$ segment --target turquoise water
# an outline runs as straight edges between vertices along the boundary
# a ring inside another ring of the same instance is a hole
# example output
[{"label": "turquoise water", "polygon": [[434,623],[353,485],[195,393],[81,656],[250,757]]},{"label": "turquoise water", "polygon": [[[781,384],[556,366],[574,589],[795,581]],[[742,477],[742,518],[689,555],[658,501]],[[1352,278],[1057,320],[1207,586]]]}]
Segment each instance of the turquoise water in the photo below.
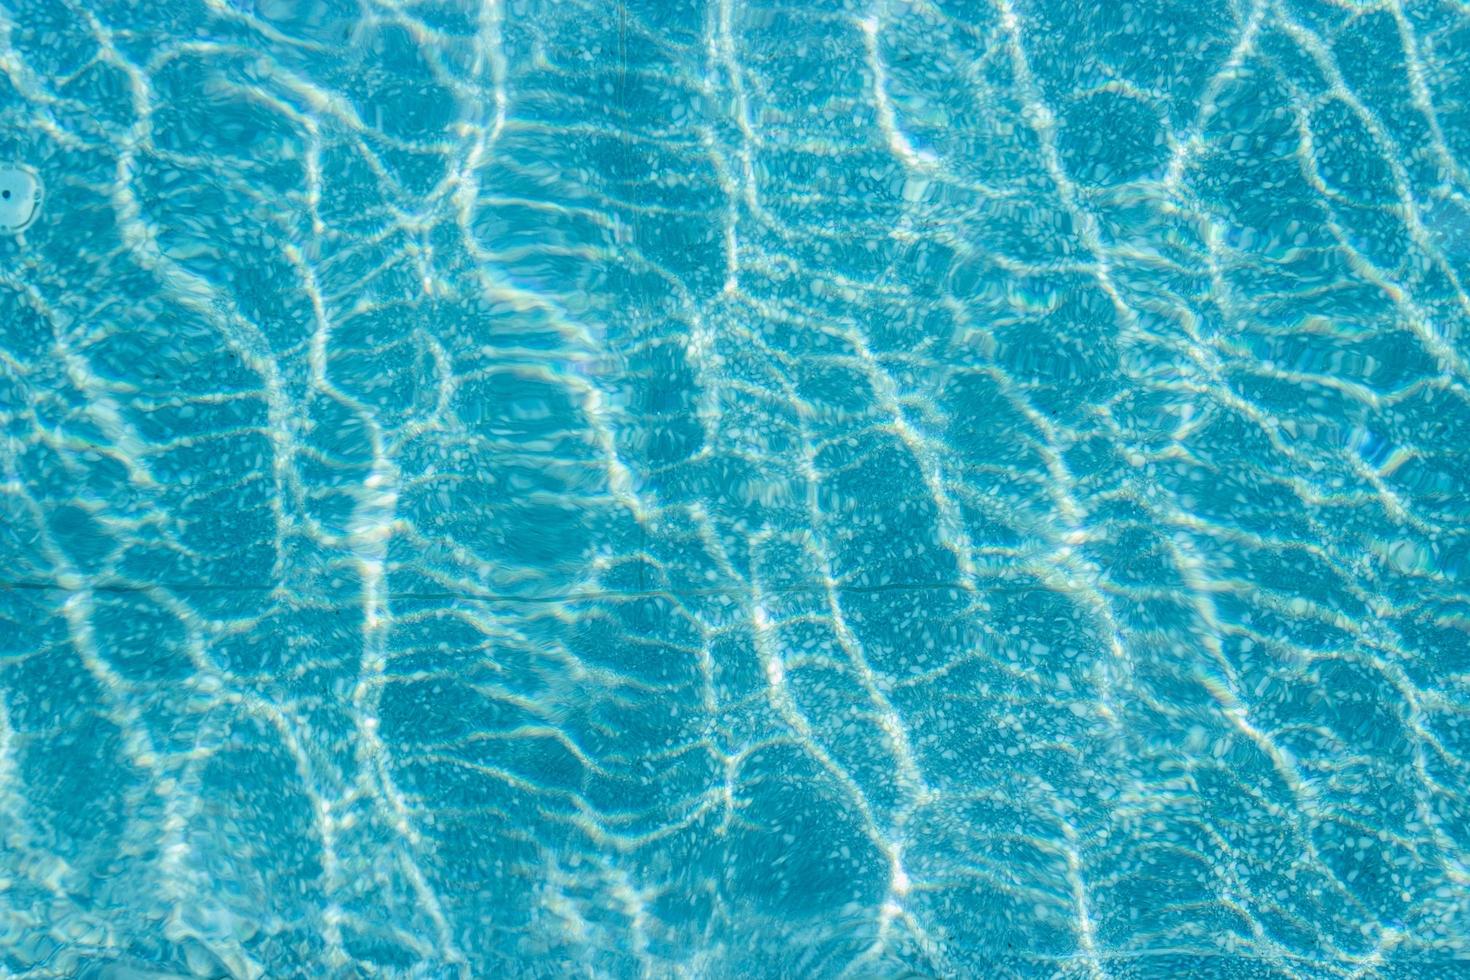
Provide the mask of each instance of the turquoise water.
[{"label": "turquoise water", "polygon": [[31,167],[46,189],[35,223],[0,243],[0,975],[34,977],[1446,977],[1470,975],[1470,15],[1461,2],[827,2],[539,0],[0,0],[0,162]]}]

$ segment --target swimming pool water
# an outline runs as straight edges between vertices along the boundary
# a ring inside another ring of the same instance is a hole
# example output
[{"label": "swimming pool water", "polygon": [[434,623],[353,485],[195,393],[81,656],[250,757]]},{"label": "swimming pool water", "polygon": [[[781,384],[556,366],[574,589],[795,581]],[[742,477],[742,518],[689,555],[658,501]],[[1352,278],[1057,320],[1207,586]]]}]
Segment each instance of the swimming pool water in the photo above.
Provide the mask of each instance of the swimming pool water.
[{"label": "swimming pool water", "polygon": [[1458,1],[710,0],[0,0],[0,162],[32,168],[44,184],[44,209],[25,231],[0,238],[0,976],[1447,977],[1470,973],[1470,9]]}]

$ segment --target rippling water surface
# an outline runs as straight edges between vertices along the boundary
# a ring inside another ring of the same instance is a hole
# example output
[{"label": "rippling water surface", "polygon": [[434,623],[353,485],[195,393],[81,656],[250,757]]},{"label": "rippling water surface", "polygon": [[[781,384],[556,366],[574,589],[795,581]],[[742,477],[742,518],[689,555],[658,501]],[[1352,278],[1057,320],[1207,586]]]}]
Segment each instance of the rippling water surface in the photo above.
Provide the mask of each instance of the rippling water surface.
[{"label": "rippling water surface", "polygon": [[45,183],[44,213],[0,244],[0,974],[16,976],[1451,977],[1470,972],[1470,8],[1458,0],[802,2],[646,0],[0,0],[0,161],[31,167]]}]

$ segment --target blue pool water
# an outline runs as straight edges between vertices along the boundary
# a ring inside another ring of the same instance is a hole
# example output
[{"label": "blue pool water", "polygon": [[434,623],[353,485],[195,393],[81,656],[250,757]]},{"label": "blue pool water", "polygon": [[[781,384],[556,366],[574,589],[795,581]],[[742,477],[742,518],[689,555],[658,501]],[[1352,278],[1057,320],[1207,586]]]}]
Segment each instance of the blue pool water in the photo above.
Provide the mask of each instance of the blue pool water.
[{"label": "blue pool water", "polygon": [[1470,975],[1470,15],[1459,0],[931,0],[482,0],[0,0],[0,163],[31,168],[44,185],[44,209],[25,231],[0,237],[0,975],[32,977],[1449,977]]}]

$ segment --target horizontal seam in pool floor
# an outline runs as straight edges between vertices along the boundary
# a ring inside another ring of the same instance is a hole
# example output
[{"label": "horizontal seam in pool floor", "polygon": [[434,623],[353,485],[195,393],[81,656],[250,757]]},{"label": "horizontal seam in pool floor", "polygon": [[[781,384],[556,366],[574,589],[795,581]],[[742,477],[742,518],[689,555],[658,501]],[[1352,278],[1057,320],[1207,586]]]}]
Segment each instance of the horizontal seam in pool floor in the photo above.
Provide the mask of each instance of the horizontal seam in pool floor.
[{"label": "horizontal seam in pool floor", "polygon": [[[911,591],[951,591],[968,593],[1017,592],[1085,593],[1097,590],[1083,587],[1044,586],[1002,582],[981,586],[955,582],[917,582],[913,583],[889,583],[867,586],[843,584],[806,584],[752,588],[604,590],[531,595],[445,591],[423,592],[388,592],[387,599],[461,599],[484,602],[525,603],[545,603],[623,598],[750,597],[756,595],[824,594],[829,592],[864,594]],[[0,581],[0,590],[26,591],[140,593],[161,590],[173,592],[233,592],[267,594],[286,588],[282,586],[215,585],[200,583],[156,583],[144,585],[121,583],[100,583],[72,586],[40,581]]]}]

